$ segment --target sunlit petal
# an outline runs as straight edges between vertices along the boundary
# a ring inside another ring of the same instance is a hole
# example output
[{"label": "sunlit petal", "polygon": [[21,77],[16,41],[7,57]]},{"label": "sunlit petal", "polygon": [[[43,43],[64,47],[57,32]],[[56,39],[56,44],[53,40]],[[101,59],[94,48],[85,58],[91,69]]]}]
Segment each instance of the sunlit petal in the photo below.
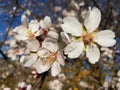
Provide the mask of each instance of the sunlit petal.
[{"label": "sunlit petal", "polygon": [[50,69],[50,65],[49,64],[47,65],[43,65],[40,60],[38,60],[35,65],[36,69],[38,73],[42,73],[49,70]]},{"label": "sunlit petal", "polygon": [[49,37],[56,39],[58,39],[59,36],[57,32],[53,31],[49,31],[48,34]]},{"label": "sunlit petal", "polygon": [[31,32],[34,33],[38,31],[40,26],[38,21],[36,20],[31,20],[29,24],[29,30],[33,31]]},{"label": "sunlit petal", "polygon": [[101,45],[102,46],[109,46],[107,47],[112,46],[116,43],[116,42],[115,38],[114,40],[115,36],[115,35],[113,31],[109,30],[103,30],[105,31],[101,31],[97,33],[94,37],[94,41]]},{"label": "sunlit petal", "polygon": [[57,75],[61,72],[61,68],[59,63],[56,61],[55,61],[52,66],[51,68],[51,72],[52,76],[56,76]]},{"label": "sunlit petal", "polygon": [[29,50],[34,52],[39,50],[40,45],[38,41],[39,40],[34,39],[30,40],[27,44],[27,49],[29,49]]},{"label": "sunlit petal", "polygon": [[99,61],[100,56],[100,52],[97,46],[95,45],[88,45],[86,51],[86,55],[88,58],[90,63],[94,64]]},{"label": "sunlit petal", "polygon": [[100,23],[101,19],[101,13],[99,9],[95,7],[91,10],[91,8],[88,13],[88,14],[85,19],[84,24],[88,32],[92,32],[97,29]]},{"label": "sunlit petal", "polygon": [[21,21],[22,25],[26,26],[27,28],[28,23],[28,19],[26,15],[24,13],[21,17]]},{"label": "sunlit petal", "polygon": [[72,43],[68,44],[64,51],[65,51],[65,54],[67,54],[69,58],[76,58],[80,56],[82,54],[84,46],[83,42],[70,42]]},{"label": "sunlit petal", "polygon": [[70,39],[67,33],[63,32],[60,33],[62,39],[66,44],[70,43]]},{"label": "sunlit petal", "polygon": [[46,29],[48,29],[51,25],[51,20],[49,16],[47,16],[43,19],[45,20],[41,20],[40,23],[41,28]]},{"label": "sunlit petal", "polygon": [[74,36],[81,36],[82,32],[82,25],[81,24],[76,18],[68,16],[69,17],[65,17],[63,20],[63,23],[65,24],[61,24],[61,26],[64,32],[72,34]]},{"label": "sunlit petal", "polygon": [[52,52],[56,52],[58,49],[58,44],[56,39],[49,38],[45,38],[45,39],[42,44],[42,48],[43,47],[51,51]]},{"label": "sunlit petal", "polygon": [[25,56],[23,63],[24,66],[27,67],[31,66],[36,62],[38,55],[36,54],[31,54],[27,56]]},{"label": "sunlit petal", "polygon": [[62,52],[59,51],[57,54],[57,59],[60,64],[64,66],[65,64],[64,56],[63,56]]}]

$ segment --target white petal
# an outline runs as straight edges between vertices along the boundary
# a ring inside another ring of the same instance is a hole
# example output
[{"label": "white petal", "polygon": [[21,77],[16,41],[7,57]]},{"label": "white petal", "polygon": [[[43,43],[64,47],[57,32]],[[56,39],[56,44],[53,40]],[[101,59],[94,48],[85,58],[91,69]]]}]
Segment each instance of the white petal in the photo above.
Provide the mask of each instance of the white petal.
[{"label": "white petal", "polygon": [[21,21],[22,25],[27,26],[28,24],[28,19],[26,15],[24,13],[21,17]]},{"label": "white petal", "polygon": [[116,43],[116,42],[115,38],[114,40],[115,36],[114,32],[113,32],[109,30],[103,30],[105,31],[101,31],[97,33],[94,37],[94,41],[101,45],[102,46],[109,46],[107,47],[112,46]]},{"label": "white petal", "polygon": [[80,56],[80,54],[82,54],[84,46],[83,42],[71,42],[70,45],[69,43],[65,49],[64,48],[65,54],[68,54],[68,57],[71,58],[76,58]]},{"label": "white petal", "polygon": [[20,25],[22,26],[19,26],[12,30],[15,32],[19,34],[20,35],[26,36],[27,35],[27,31],[28,29],[24,26]]},{"label": "white petal", "polygon": [[29,54],[31,55],[26,55],[24,59],[23,64],[25,67],[29,67],[33,65],[36,61],[38,56],[37,54]]},{"label": "white petal", "polygon": [[65,64],[65,60],[63,55],[62,52],[59,51],[57,54],[57,59],[60,64],[64,66]]},{"label": "white petal", "polygon": [[52,38],[57,39],[58,39],[59,36],[57,32],[53,31],[49,31],[47,35]]},{"label": "white petal", "polygon": [[94,64],[99,61],[100,56],[100,52],[97,46],[95,45],[88,45],[86,51],[86,55],[88,58],[90,63]]},{"label": "white petal", "polygon": [[46,29],[48,29],[51,25],[51,20],[49,16],[47,16],[43,19],[45,20],[41,20],[40,23],[41,28]]},{"label": "white petal", "polygon": [[51,72],[52,76],[56,76],[57,75],[61,72],[61,68],[59,63],[56,61],[55,61],[52,66],[51,68]]},{"label": "white petal", "polygon": [[40,48],[38,52],[39,57],[43,58],[44,57],[48,57],[50,55],[50,51],[48,49],[44,48]]},{"label": "white petal", "polygon": [[39,40],[34,39],[32,41],[31,39],[28,43],[27,41],[28,45],[27,43],[27,49],[29,49],[29,50],[34,52],[39,50],[40,45],[38,41]]},{"label": "white petal", "polygon": [[38,60],[35,65],[35,67],[38,73],[42,73],[49,70],[50,69],[50,65],[42,65],[42,64],[40,60]]},{"label": "white petal", "polygon": [[40,28],[39,22],[36,20],[31,20],[29,24],[29,30],[33,31],[31,32],[33,33],[37,33],[35,32],[39,31],[39,26]]},{"label": "white petal", "polygon": [[62,39],[66,44],[70,43],[70,39],[67,33],[63,32],[60,33]]},{"label": "white petal", "polygon": [[88,14],[85,19],[84,24],[88,32],[92,32],[97,29],[100,23],[101,19],[101,13],[99,9],[95,7],[91,10],[89,10]]},{"label": "white petal", "polygon": [[56,39],[49,38],[45,38],[42,44],[42,48],[43,47],[51,51],[52,52],[56,52],[58,49],[58,44]]},{"label": "white petal", "polygon": [[28,37],[21,35],[15,35],[14,37],[18,40],[27,40],[28,38]]},{"label": "white petal", "polygon": [[61,24],[61,26],[64,32],[72,34],[74,36],[81,36],[82,32],[82,25],[81,24],[76,18],[68,16],[69,17],[65,17],[63,20],[63,23],[65,24]]}]

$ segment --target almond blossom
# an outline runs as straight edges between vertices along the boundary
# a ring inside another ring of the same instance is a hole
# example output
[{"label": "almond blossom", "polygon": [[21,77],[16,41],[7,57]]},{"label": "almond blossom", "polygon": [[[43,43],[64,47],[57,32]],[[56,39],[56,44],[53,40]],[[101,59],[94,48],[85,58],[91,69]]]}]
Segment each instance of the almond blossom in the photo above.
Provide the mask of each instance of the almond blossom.
[{"label": "almond blossom", "polygon": [[22,25],[19,26],[12,30],[15,32],[16,32],[15,38],[19,40],[27,40],[34,39],[38,36],[39,36],[41,32],[40,29],[40,25],[38,21],[36,20],[31,20],[29,24],[28,21],[28,20],[26,16],[24,15],[22,15],[21,19]]},{"label": "almond blossom", "polygon": [[102,46],[108,47],[113,46],[116,42],[114,38],[115,38],[115,36],[114,32],[108,29],[109,30],[102,30],[98,32],[98,29],[97,29],[100,23],[101,19],[101,13],[99,9],[95,7],[93,9],[89,9],[89,11],[84,21],[84,25],[81,24],[76,18],[72,17],[69,16],[64,18],[63,21],[64,25],[63,23],[61,26],[64,32],[68,33],[72,35],[72,38],[70,42],[66,47],[64,50],[65,52],[65,54],[67,54],[69,58],[76,58],[80,56],[84,50],[86,51],[86,55],[88,58],[90,63],[94,64],[99,61],[100,56],[100,52],[98,46],[97,48],[97,44],[101,45]]},{"label": "almond blossom", "polygon": [[65,62],[64,63],[64,58],[62,54],[63,53],[58,50],[59,49],[56,41],[52,42],[54,41],[52,40],[48,38],[47,38],[42,45],[44,46],[39,50],[39,52],[38,53],[40,58],[42,59],[38,61],[39,62],[35,64],[37,65],[35,65],[38,73],[42,73],[49,70],[51,67],[51,72],[52,76],[56,76],[57,75],[61,72],[61,68],[60,65],[64,66]]}]

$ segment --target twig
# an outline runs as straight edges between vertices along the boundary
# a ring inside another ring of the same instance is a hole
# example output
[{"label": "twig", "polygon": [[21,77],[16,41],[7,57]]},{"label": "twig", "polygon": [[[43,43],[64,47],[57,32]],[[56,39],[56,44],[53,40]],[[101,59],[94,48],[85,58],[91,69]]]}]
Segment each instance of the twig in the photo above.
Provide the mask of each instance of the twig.
[{"label": "twig", "polygon": [[[13,12],[13,15],[12,20],[8,23],[10,23],[7,31],[3,40],[0,45],[0,48],[3,46],[8,36],[8,34],[13,23],[16,15],[17,9]],[[16,7],[18,4],[18,0],[16,0]]]},{"label": "twig", "polygon": [[43,73],[42,73],[40,77],[40,79],[38,79],[36,83],[33,87],[32,90],[35,90],[37,88],[41,89],[43,84],[44,84],[44,82],[48,73],[48,71],[47,71]]},{"label": "twig", "polygon": [[0,52],[4,59],[7,60],[8,58],[3,52],[1,49]]},{"label": "twig", "polygon": [[110,19],[112,11],[112,7],[111,7],[109,12],[105,23],[103,27],[103,31],[105,29]]}]

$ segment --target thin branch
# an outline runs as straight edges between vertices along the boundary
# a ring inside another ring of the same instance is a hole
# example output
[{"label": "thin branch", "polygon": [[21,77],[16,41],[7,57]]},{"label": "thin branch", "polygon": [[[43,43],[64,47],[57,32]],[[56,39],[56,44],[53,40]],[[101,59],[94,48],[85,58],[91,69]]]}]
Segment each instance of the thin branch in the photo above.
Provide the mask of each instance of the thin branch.
[{"label": "thin branch", "polygon": [[103,31],[105,29],[110,19],[112,11],[112,7],[111,7],[106,20],[105,24],[103,28]]},{"label": "thin branch", "polygon": [[[9,26],[7,31],[3,40],[0,44],[0,48],[3,46],[8,36],[8,34],[11,28],[13,23],[16,16],[17,11],[18,7],[17,8],[13,13],[13,16],[11,21],[9,22]],[[18,4],[18,0],[16,0],[16,7]]]},{"label": "thin branch", "polygon": [[2,55],[5,60],[9,59],[8,58],[3,52],[4,51],[0,50],[0,54]]}]

